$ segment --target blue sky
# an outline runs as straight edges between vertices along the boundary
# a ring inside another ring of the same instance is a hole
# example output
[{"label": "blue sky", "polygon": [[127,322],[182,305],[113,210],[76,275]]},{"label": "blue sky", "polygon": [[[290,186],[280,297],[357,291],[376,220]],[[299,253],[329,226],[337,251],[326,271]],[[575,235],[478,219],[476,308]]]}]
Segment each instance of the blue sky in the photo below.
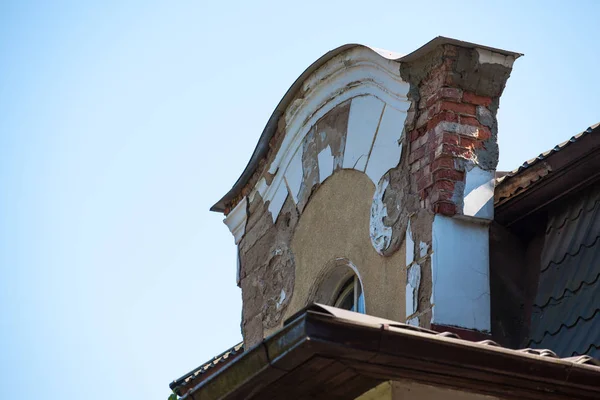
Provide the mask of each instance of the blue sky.
[{"label": "blue sky", "polygon": [[353,41],[408,54],[437,34],[525,53],[515,66],[501,102],[499,117],[500,169],[510,169],[599,121],[597,94],[600,90],[598,5],[593,2],[456,2],[346,1],[258,2],[109,1],[40,2],[0,0],[0,399],[25,394],[27,398],[60,399],[166,399],[169,382],[240,340],[241,293],[235,283],[235,247],[221,215],[207,211],[232,185],[245,166],[271,112],[296,77],[324,52]]}]

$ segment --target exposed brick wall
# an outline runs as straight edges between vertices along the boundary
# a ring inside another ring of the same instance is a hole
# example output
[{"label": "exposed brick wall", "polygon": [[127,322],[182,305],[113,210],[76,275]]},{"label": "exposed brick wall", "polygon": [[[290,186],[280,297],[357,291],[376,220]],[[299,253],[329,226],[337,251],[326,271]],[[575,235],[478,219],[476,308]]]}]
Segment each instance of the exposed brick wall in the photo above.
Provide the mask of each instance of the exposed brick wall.
[{"label": "exposed brick wall", "polygon": [[[409,70],[404,71],[414,88],[411,94],[412,102],[405,130],[409,146],[409,156],[408,161],[411,174],[410,184],[411,192],[418,193],[421,207],[442,215],[451,216],[461,212],[460,204],[465,177],[465,166],[469,164],[480,166],[484,169],[494,169],[497,162],[496,123],[495,116],[499,97],[506,81],[501,78],[509,76],[506,71],[499,70],[500,78],[493,74],[464,74],[465,65],[471,65],[473,69],[485,69],[481,65],[472,61],[477,57],[476,50],[462,48],[451,45],[445,45],[436,52],[432,52],[431,58],[437,60],[437,64],[431,68],[431,60],[427,65],[419,64],[405,68],[430,68],[425,73],[413,74]],[[469,75],[475,79],[491,79],[492,85],[475,85],[464,77]],[[475,93],[466,89],[478,89],[481,93]]]}]

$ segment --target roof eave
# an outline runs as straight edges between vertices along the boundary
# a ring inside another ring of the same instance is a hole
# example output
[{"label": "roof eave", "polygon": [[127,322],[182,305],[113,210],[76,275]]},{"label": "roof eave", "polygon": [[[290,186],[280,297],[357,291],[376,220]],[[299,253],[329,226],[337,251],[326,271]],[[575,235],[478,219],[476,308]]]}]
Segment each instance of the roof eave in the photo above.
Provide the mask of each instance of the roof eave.
[{"label": "roof eave", "polygon": [[[600,368],[566,360],[527,354],[522,352],[411,330],[391,324],[350,321],[308,309],[282,329],[245,353],[216,374],[200,383],[181,399],[203,398],[203,400],[260,397],[261,390],[271,390],[275,381],[293,384],[302,380],[303,390],[318,389],[323,382],[296,375],[303,365],[317,356],[337,360],[368,379],[364,383],[374,386],[381,381],[407,379],[422,383],[485,394],[528,399],[591,399],[600,397]],[[357,385],[356,391],[369,389]],[[347,392],[352,395],[361,393]]]}]

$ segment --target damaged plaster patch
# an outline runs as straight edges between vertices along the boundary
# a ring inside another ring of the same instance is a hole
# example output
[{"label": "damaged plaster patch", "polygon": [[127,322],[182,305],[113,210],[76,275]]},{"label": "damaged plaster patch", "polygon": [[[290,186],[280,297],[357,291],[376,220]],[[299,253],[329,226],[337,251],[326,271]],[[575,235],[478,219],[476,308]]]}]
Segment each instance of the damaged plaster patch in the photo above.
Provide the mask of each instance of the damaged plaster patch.
[{"label": "damaged plaster patch", "polygon": [[443,121],[438,124],[434,129],[436,136],[440,136],[447,132],[449,132],[471,137],[477,138],[479,134],[479,128],[475,126],[467,125],[460,124],[455,122]]},{"label": "damaged plaster patch", "polygon": [[491,128],[494,126],[495,117],[489,109],[483,106],[478,106],[476,110],[476,115],[477,119],[481,124]]},{"label": "damaged plaster patch", "polygon": [[479,64],[499,64],[503,66],[511,69],[515,60],[514,56],[506,55],[501,54],[493,52],[492,51],[479,48],[476,48],[479,58]]},{"label": "damaged plaster patch", "polygon": [[343,162],[343,168],[360,170],[358,171],[364,171],[366,166],[368,156],[372,146],[374,137],[382,115],[384,103],[373,96],[361,96],[352,99],[348,123],[346,143]]},{"label": "damaged plaster patch", "polygon": [[378,253],[383,255],[388,248],[391,242],[392,232],[392,228],[384,224],[385,217],[388,216],[386,204],[382,201],[389,182],[386,175],[378,183],[372,200],[370,219],[370,234],[371,242],[374,248]]},{"label": "damaged plaster patch", "polygon": [[406,266],[410,265],[414,260],[414,250],[415,244],[414,242],[410,224],[409,220],[406,230],[405,242],[406,248],[405,255],[406,253]]},{"label": "damaged plaster patch", "polygon": [[285,179],[288,186],[290,190],[293,199],[296,204],[298,203],[298,196],[303,180],[302,150],[303,149],[299,148],[294,155],[291,160],[289,164],[285,173]]},{"label": "damaged plaster patch", "polygon": [[463,210],[463,215],[489,220],[493,220],[494,216],[494,206],[493,202],[494,196],[494,179],[495,175],[494,171],[490,171],[484,170],[476,166],[466,172],[464,191]]},{"label": "damaged plaster patch", "polygon": [[402,150],[402,145],[400,141],[403,130],[406,117],[406,113],[399,111],[386,104],[383,114],[367,164],[365,172],[376,185],[382,176],[389,170],[396,167],[400,161]]},{"label": "damaged plaster patch", "polygon": [[308,201],[312,193],[313,189],[319,182],[318,149],[317,139],[318,135],[315,134],[315,130],[311,129],[304,139],[302,146],[302,167],[303,175],[302,182],[298,196],[297,208],[301,214]]},{"label": "damaged plaster patch", "polygon": [[319,177],[319,183],[323,183],[333,172],[334,166],[334,157],[331,151],[330,145],[325,148],[318,153]]},{"label": "damaged plaster patch", "polygon": [[351,101],[351,99],[337,106],[320,119],[316,125],[317,148],[319,152],[329,147],[333,158],[333,170],[337,170],[342,168],[344,151],[346,144],[346,137]]},{"label": "damaged plaster patch", "polygon": [[277,189],[273,198],[270,202],[268,207],[270,212],[272,216],[273,222],[274,223],[276,222],[282,207],[288,195],[288,191],[286,186],[283,181],[282,181]]},{"label": "damaged plaster patch", "polygon": [[[290,247],[291,238],[298,222],[299,216],[291,196],[287,196],[276,223],[273,223],[266,206],[258,196],[256,200],[259,204],[250,204],[249,209],[255,212],[249,216],[253,221],[240,243],[240,284],[243,302],[242,323],[244,339],[259,337],[261,341],[263,329],[268,330],[279,325],[293,295],[294,283],[295,259]],[[258,325],[253,320],[258,314],[262,324]]]},{"label": "damaged plaster patch", "polygon": [[420,253],[419,254],[420,258],[422,258],[426,256],[428,252],[429,248],[428,244],[422,241],[419,244]]},{"label": "damaged plaster patch", "polygon": [[418,308],[419,298],[418,299],[421,276],[421,266],[418,264],[414,264],[408,269],[407,274],[406,297],[406,315],[409,316],[417,312]]},{"label": "damaged plaster patch", "polygon": [[284,290],[285,289],[282,289],[278,300],[276,304],[276,309],[279,310],[286,298],[286,294]]}]

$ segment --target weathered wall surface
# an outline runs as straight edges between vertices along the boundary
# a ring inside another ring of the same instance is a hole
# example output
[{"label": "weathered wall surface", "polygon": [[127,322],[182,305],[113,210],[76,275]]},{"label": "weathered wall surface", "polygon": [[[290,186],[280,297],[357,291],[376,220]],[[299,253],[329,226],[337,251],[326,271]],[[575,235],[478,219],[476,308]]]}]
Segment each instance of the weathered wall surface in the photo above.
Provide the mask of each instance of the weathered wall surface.
[{"label": "weathered wall surface", "polygon": [[[286,318],[313,301],[325,301],[316,297],[316,290],[334,266],[339,267],[339,260],[343,259],[354,268],[362,283],[368,313],[396,320],[404,320],[404,286],[403,250],[388,258],[379,254],[374,246],[373,218],[384,218],[385,209],[373,214],[375,185],[373,181],[398,164],[401,156],[402,113],[373,95],[364,95],[342,102],[320,118],[309,130],[299,145],[284,172],[280,187],[273,198],[265,202],[262,197],[260,184],[247,198],[247,219],[238,246],[240,263],[239,280],[243,296],[242,328],[245,340],[250,344],[256,343],[280,327]],[[266,173],[262,179],[266,184],[268,177],[274,183],[274,178]]]},{"label": "weathered wall surface", "polygon": [[269,152],[238,199],[229,204],[228,223],[238,243],[240,267],[238,280],[243,294],[242,328],[248,347],[257,343],[266,335],[280,327],[284,319],[315,299],[315,288],[323,279],[323,271],[343,258],[359,275],[364,287],[367,313],[426,327],[447,326],[490,332],[489,246],[487,225],[493,218],[493,179],[498,156],[496,111],[514,58],[484,50],[445,44],[405,64],[387,60],[362,47],[337,56],[313,73],[282,115]]},{"label": "weathered wall surface", "polygon": [[[345,276],[338,271],[343,268],[360,276],[364,291],[367,312],[396,320],[404,319],[404,283],[403,252],[383,254],[383,247],[391,232],[377,230],[388,211],[374,197],[375,187],[385,173],[399,164],[402,155],[403,129],[409,103],[406,97],[408,86],[400,77],[399,64],[382,58],[371,50],[363,48],[350,51],[331,60],[306,80],[301,90],[281,117],[268,155],[242,192],[243,196],[229,205],[227,222],[236,238],[239,254],[239,282],[243,297],[242,329],[247,346],[251,346],[281,326],[285,319],[312,301],[324,301],[328,295],[318,291],[328,273],[335,269],[341,284]],[[335,294],[332,286],[329,295]]]},{"label": "weathered wall surface", "polygon": [[417,59],[401,65],[401,75],[410,85],[409,97],[411,101],[404,133],[408,154],[402,163],[385,176],[389,179],[386,190],[382,191],[382,198],[391,204],[402,205],[398,218],[383,220],[384,225],[392,230],[391,244],[398,243],[406,236],[406,264],[409,268],[407,278],[406,312],[409,323],[437,329],[460,327],[489,333],[491,329],[490,306],[488,225],[493,218],[493,197],[495,168],[498,161],[497,128],[496,115],[500,98],[515,58],[476,48],[468,48],[446,44]]},{"label": "weathered wall surface", "polygon": [[368,314],[399,321],[404,321],[404,293],[405,271],[402,267],[404,255],[402,250],[390,257],[383,257],[377,253],[371,244],[369,236],[370,208],[375,186],[365,174],[351,170],[342,170],[329,178],[312,197],[297,226],[291,245],[296,263],[294,295],[287,313],[289,315],[305,306],[312,300],[311,295],[317,288],[319,277],[327,275],[334,259],[346,258],[356,267],[364,289],[366,310]]}]

